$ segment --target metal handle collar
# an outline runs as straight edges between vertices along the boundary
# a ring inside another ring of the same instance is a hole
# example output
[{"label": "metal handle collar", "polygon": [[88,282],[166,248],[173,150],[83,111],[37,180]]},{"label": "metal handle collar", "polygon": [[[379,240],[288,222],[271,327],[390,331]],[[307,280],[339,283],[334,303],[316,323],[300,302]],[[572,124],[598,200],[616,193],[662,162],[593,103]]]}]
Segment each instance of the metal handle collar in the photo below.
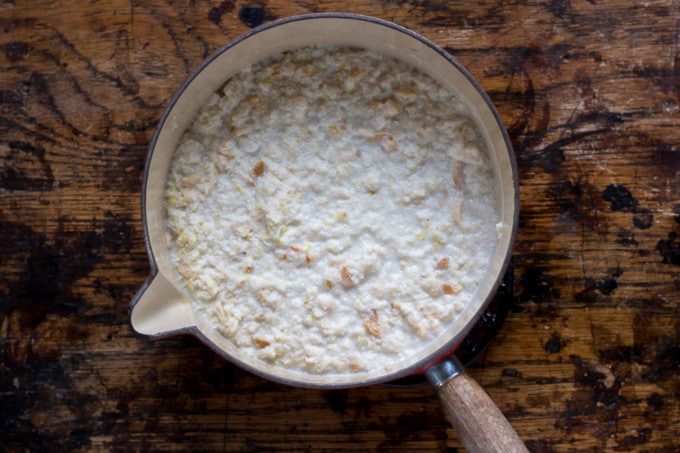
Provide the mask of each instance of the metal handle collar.
[{"label": "metal handle collar", "polygon": [[425,376],[432,386],[437,390],[447,382],[463,372],[464,368],[463,364],[459,361],[455,355],[452,354],[430,367],[425,372]]}]

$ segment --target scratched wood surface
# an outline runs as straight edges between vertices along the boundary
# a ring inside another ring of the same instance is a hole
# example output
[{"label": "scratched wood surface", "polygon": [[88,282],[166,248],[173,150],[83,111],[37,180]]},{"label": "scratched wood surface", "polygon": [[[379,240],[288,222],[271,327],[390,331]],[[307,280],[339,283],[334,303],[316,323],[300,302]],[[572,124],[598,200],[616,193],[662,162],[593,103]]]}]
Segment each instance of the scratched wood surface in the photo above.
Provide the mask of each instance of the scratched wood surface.
[{"label": "scratched wood surface", "polygon": [[442,46],[470,70],[491,97],[511,134],[521,174],[521,224],[514,252],[515,278],[512,308],[495,341],[470,370],[511,421],[531,451],[678,451],[680,447],[680,9],[678,1],[555,0],[547,2],[448,2],[435,0],[261,1],[5,1],[0,8],[0,451],[184,450],[221,451],[363,450],[457,451],[462,448],[430,387],[397,388],[377,386],[338,391],[302,390],[268,382],[231,366],[189,336],[152,341],[133,334],[128,321],[128,303],[149,273],[140,217],[141,180],[146,151],[157,121],[172,94],[205,57],[225,43],[263,22],[307,12],[344,11],[374,15],[407,26]]}]

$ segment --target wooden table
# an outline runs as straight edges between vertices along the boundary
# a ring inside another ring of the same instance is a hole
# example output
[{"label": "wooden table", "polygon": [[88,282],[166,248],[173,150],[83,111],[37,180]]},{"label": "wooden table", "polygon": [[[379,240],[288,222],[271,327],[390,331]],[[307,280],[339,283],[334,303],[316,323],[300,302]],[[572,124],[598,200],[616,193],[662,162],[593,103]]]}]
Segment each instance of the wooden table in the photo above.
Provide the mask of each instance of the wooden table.
[{"label": "wooden table", "polygon": [[680,439],[680,4],[676,1],[555,0],[547,2],[447,2],[438,0],[262,1],[47,1],[0,3],[0,336],[0,451],[179,450],[230,451],[251,450],[400,450],[453,451],[462,448],[431,387],[396,388],[380,386],[334,391],[290,388],[255,377],[224,361],[190,336],[151,340],[134,334],[129,324],[128,304],[150,272],[141,225],[140,192],[145,155],[157,121],[172,94],[206,56],[257,24],[301,13],[339,11],[369,14],[404,25],[439,44],[466,66],[490,95],[512,137],[521,177],[521,224],[514,252],[515,280],[511,310],[494,342],[469,371],[507,416],[532,451],[679,451]]}]

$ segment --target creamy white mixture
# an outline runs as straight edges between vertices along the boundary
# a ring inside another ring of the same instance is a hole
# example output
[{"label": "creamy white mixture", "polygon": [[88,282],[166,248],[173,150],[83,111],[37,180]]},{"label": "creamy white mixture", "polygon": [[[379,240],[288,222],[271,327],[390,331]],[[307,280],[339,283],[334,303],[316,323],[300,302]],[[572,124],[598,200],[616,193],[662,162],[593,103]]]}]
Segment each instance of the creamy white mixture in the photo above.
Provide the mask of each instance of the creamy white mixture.
[{"label": "creamy white mixture", "polygon": [[170,172],[166,195],[168,238],[177,269],[196,310],[245,353],[278,366],[317,374],[344,373],[376,369],[416,352],[443,331],[470,300],[487,269],[497,238],[496,188],[476,131],[458,100],[429,77],[396,60],[363,50],[343,48],[306,48],[275,56],[230,79],[204,106],[179,143]]}]

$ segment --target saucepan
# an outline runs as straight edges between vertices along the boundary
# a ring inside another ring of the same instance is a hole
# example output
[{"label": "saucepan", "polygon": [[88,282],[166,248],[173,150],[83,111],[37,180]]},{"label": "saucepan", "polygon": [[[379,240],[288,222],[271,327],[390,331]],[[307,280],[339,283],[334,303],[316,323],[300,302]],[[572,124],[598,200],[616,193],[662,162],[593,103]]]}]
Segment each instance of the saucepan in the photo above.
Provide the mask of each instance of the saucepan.
[{"label": "saucepan", "polygon": [[[505,417],[480,386],[469,377],[451,352],[475,324],[494,295],[508,265],[517,228],[519,205],[519,191],[516,164],[508,135],[497,112],[485,92],[464,67],[438,46],[414,32],[393,23],[367,16],[338,13],[325,13],[297,16],[272,22],[233,40],[207,59],[188,79],[171,100],[158,125],[148,153],[142,189],[142,210],[145,239],[151,265],[151,274],[131,303],[131,323],[136,332],[155,338],[178,334],[194,335],[223,357],[246,370],[274,381],[295,386],[315,388],[344,388],[384,383],[422,371],[441,397],[446,415],[469,450],[476,451],[525,451],[525,446]],[[243,69],[273,55],[305,46],[343,46],[368,49],[412,65],[455,93],[477,127],[487,150],[498,193],[498,217],[504,226],[499,233],[485,277],[479,283],[473,299],[439,336],[425,346],[413,357],[398,360],[377,370],[332,375],[316,374],[283,368],[245,355],[194,310],[177,274],[166,237],[166,212],[164,198],[170,165],[179,139],[209,96],[221,88],[228,79]]]}]

